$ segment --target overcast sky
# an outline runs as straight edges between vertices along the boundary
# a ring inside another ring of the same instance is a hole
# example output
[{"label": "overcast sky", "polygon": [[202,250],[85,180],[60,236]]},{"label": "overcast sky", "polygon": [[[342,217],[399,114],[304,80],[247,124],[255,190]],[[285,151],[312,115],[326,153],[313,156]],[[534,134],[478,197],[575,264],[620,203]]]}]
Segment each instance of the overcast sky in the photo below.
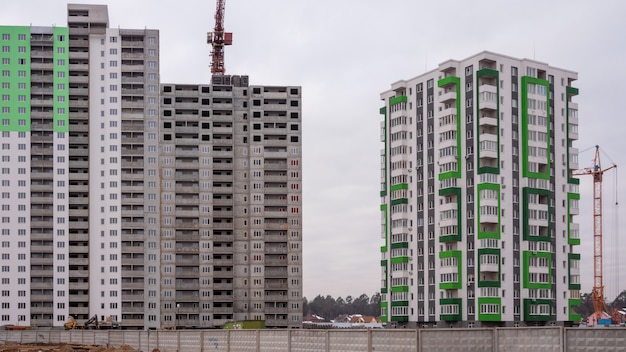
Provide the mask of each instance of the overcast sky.
[{"label": "overcast sky", "polygon": [[[248,74],[251,84],[303,86],[304,250],[304,295],[310,299],[319,294],[345,297],[378,292],[380,287],[380,214],[379,210],[380,164],[380,93],[397,80],[411,78],[436,68],[438,64],[449,59],[463,59],[485,50],[520,58],[534,59],[579,73],[579,80],[573,85],[581,90],[575,100],[579,105],[579,139],[574,145],[582,151],[598,143],[608,156],[603,158],[603,166],[610,166],[610,160],[624,167],[626,146],[626,114],[621,104],[626,96],[626,1],[551,0],[502,1],[337,0],[226,0],[225,30],[233,33],[233,45],[225,49],[225,66],[228,74]],[[77,2],[108,4],[110,27],[160,29],[161,80],[165,83],[207,83],[210,79],[210,48],[206,43],[206,35],[214,26],[215,0],[111,0],[106,2],[85,0]],[[66,26],[66,2],[54,0],[1,1],[0,24],[9,25]],[[592,208],[592,177],[583,177],[581,181],[581,247],[583,292],[590,292],[593,285]],[[626,218],[624,207],[615,215],[615,196],[626,202],[626,181],[621,181],[616,192],[614,170],[605,176],[604,228],[605,258],[626,248],[626,238],[617,245],[616,220]],[[605,263],[606,296],[612,299],[618,293],[614,263]],[[592,149],[579,156],[580,167],[592,165],[593,153]],[[620,287],[626,288],[626,270],[622,270]]]}]

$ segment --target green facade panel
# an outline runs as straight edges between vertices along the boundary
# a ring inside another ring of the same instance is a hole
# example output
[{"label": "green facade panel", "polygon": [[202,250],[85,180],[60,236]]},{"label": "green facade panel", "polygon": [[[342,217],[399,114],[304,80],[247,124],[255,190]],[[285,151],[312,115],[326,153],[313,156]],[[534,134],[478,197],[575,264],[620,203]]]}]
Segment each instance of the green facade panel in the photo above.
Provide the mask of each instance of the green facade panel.
[{"label": "green facade panel", "polygon": [[[546,106],[550,107],[550,95],[549,82],[546,80],[525,76],[524,75],[521,79],[521,130],[522,134],[521,139],[522,145],[521,149],[522,161],[522,176],[525,177],[549,180],[550,178],[551,160],[548,152],[546,156],[547,170],[544,172],[531,172],[529,169],[529,157],[528,153],[529,141],[529,133],[528,129],[529,123],[528,104],[528,84],[534,84],[544,86],[546,93]],[[551,118],[549,108],[546,111],[546,130],[547,136],[550,136],[550,130]],[[550,151],[550,138],[547,138],[546,145],[546,149]]]},{"label": "green facade panel", "polygon": [[391,98],[389,102],[390,106],[403,102],[407,102],[408,100],[407,96],[400,96],[392,98]]},{"label": "green facade panel", "polygon": [[30,27],[22,26],[0,26],[0,47],[2,47],[0,54],[0,70],[2,74],[0,77],[0,85],[2,98],[0,101],[0,131],[23,132],[29,132],[31,123],[30,118],[31,102],[30,81],[31,72],[30,67],[31,63],[30,56]]},{"label": "green facade panel", "polygon": [[[492,248],[481,248],[477,250],[478,266],[478,280],[477,285],[479,288],[486,287],[501,287],[501,254],[500,249]],[[481,273],[481,264],[480,259],[481,255],[496,255],[498,258],[498,271],[496,280],[491,280],[483,279]]]},{"label": "green facade panel", "polygon": [[461,298],[443,298],[439,300],[439,302],[440,306],[445,305],[454,305],[458,306],[458,313],[456,314],[440,314],[440,319],[443,321],[461,321],[462,319],[462,306],[463,306]]},{"label": "green facade panel", "polygon": [[408,184],[406,183],[399,183],[401,184],[396,184],[391,186],[391,192],[399,190],[404,190],[408,189]]},{"label": "green facade panel", "polygon": [[[502,321],[502,299],[498,297],[477,297],[478,315],[478,321]],[[497,305],[499,308],[497,313],[481,313],[481,305]]]},{"label": "green facade panel", "polygon": [[[477,174],[489,173],[496,174],[500,174],[500,149],[497,150],[497,165],[496,167],[480,165],[480,148],[481,147],[476,148],[477,162],[478,163],[477,170]],[[499,82],[499,71],[487,68],[483,68],[476,72],[476,87],[475,92],[480,92],[480,87],[479,83],[481,77],[486,76],[495,78],[496,82]],[[496,103],[496,111],[497,131],[500,131],[500,103],[499,99]],[[476,123],[476,145],[480,146],[480,139],[481,135],[480,130],[480,123]],[[480,121],[480,99],[475,99],[476,111],[476,119],[474,120]],[[499,84],[496,84],[496,93],[498,97],[500,96],[499,91]],[[500,133],[497,133],[497,145],[500,146]]]},{"label": "green facade panel", "polygon": [[461,90],[460,86],[461,78],[454,76],[448,76],[438,81],[438,87],[444,87],[450,85],[455,85],[456,102],[455,106],[456,114],[456,128],[457,132],[456,139],[457,161],[457,171],[450,171],[438,174],[438,179],[442,180],[450,178],[461,178],[462,172],[462,163],[458,160],[461,160],[461,138],[462,134],[461,125],[461,116],[463,116],[461,113]]},{"label": "green facade panel", "polygon": [[[548,252],[540,252],[522,251],[522,287],[530,289],[551,289],[553,280],[552,277],[552,253]],[[530,282],[530,257],[544,258],[548,259],[547,260],[547,269],[548,279],[546,283]]]},{"label": "green facade panel", "polygon": [[523,312],[524,310],[523,319],[525,321],[538,322],[545,321],[551,321],[555,320],[554,314],[553,316],[551,311],[550,314],[531,314],[531,306],[536,305],[548,305],[552,307],[554,303],[553,300],[545,299],[523,299]]},{"label": "green facade panel", "polygon": [[568,214],[567,228],[567,232],[568,244],[571,245],[580,245],[580,237],[576,238],[571,237],[571,226],[572,222],[571,215],[571,211],[570,209],[572,200],[580,200],[580,194],[576,193],[568,193],[567,196],[567,203],[568,201],[567,208]]},{"label": "green facade panel", "polygon": [[568,288],[571,290],[580,290],[581,288],[581,284],[572,283],[571,276],[571,260],[576,260],[580,261],[581,257],[581,255],[577,253],[568,253]]},{"label": "green facade panel", "polygon": [[[489,238],[500,239],[501,237],[501,185],[492,183],[481,183],[477,185],[477,215],[477,222],[479,226],[477,233],[478,239]],[[498,205],[497,204],[498,212],[497,216],[498,218],[497,227],[496,231],[484,231],[480,225],[481,223],[481,218],[480,211],[481,203],[480,192],[483,190],[492,190],[496,191],[498,195],[497,197]]]},{"label": "green facade panel", "polygon": [[551,205],[550,198],[550,191],[548,190],[524,187],[522,190],[522,236],[523,240],[528,241],[541,241],[550,242],[551,240],[550,234],[551,230],[551,214],[548,210],[548,218],[546,222],[548,229],[547,234],[543,236],[539,235],[530,236],[529,201],[529,194],[535,194],[547,197],[547,209],[549,210]]},{"label": "green facade panel", "polygon": [[391,262],[392,264],[403,263],[408,263],[409,259],[409,257],[404,256],[402,257],[397,257],[391,258]]},{"label": "green facade panel", "polygon": [[53,128],[54,132],[69,132],[69,31],[67,27],[54,27],[53,32],[54,47],[53,58],[53,84],[54,90],[53,99]]},{"label": "green facade panel", "polygon": [[408,204],[408,198],[397,198],[399,199],[395,199],[391,200],[391,204],[392,206],[402,204]]},{"label": "green facade panel", "polygon": [[462,241],[462,213],[461,188],[451,187],[452,188],[439,189],[439,196],[453,195],[456,196],[457,204],[457,233],[448,235],[439,235],[439,242],[444,243],[449,242],[453,242]]},{"label": "green facade panel", "polygon": [[452,250],[448,251],[443,251],[439,252],[439,259],[450,258],[456,258],[457,266],[457,282],[444,282],[446,283],[440,282],[439,285],[439,289],[461,289],[462,287],[463,270],[462,251],[458,250]]},{"label": "green facade panel", "polygon": [[[575,96],[579,94],[579,90],[575,87],[567,86],[566,89],[567,98],[566,101],[566,135],[569,143],[570,126],[570,110],[569,105],[571,96]],[[566,159],[567,166],[567,170],[570,170],[570,151],[569,144],[568,142],[568,148],[566,149],[566,153],[567,161]],[[579,184],[579,180],[576,178],[570,176],[568,179],[568,183],[573,184]]]},{"label": "green facade panel", "polygon": [[569,299],[568,302],[568,320],[573,322],[577,322],[581,321],[582,317],[581,315],[577,313],[574,309],[575,308],[581,305],[581,299]]},{"label": "green facade panel", "polygon": [[385,245],[381,247],[380,252],[384,253],[388,251],[389,238],[389,234],[388,213],[388,208],[387,204],[381,204],[380,207],[381,212],[383,220],[384,233],[385,241]]},{"label": "green facade panel", "polygon": [[388,321],[388,302],[384,301],[381,301],[380,305],[381,309],[381,312],[387,312],[384,314],[381,313],[381,317],[380,318],[382,323],[387,323]]}]

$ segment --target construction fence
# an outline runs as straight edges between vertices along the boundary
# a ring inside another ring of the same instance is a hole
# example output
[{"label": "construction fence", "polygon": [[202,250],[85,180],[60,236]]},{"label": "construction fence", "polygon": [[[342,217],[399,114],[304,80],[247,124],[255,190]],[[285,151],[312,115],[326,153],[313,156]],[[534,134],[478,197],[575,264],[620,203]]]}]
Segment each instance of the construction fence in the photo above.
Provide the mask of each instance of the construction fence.
[{"label": "construction fence", "polygon": [[328,352],[348,352],[465,351],[470,352],[485,351],[556,352],[595,351],[609,352],[626,351],[626,328],[611,327],[601,328],[534,327],[529,328],[423,329],[327,330],[280,330],[276,329],[254,330],[157,330],[147,331],[125,330],[42,330],[0,331],[0,344],[13,343],[69,343],[92,344],[113,347],[128,345],[138,350],[150,352],[157,348],[160,352]]}]

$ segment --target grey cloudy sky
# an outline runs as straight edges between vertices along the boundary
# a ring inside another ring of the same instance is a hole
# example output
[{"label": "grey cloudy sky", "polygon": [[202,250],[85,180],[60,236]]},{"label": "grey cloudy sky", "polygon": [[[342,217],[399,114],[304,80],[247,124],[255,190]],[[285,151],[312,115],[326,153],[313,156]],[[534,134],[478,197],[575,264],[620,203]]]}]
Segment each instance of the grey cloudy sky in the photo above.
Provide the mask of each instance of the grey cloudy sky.
[{"label": "grey cloudy sky", "polygon": [[[577,0],[475,1],[361,0],[227,0],[225,24],[226,30],[234,33],[234,44],[225,51],[226,73],[249,75],[251,84],[303,86],[304,220],[304,295],[311,299],[318,294],[338,296],[373,294],[380,286],[380,172],[380,92],[387,90],[392,82],[420,75],[448,59],[463,59],[484,50],[521,58],[533,59],[580,73],[575,86],[579,88],[580,140],[574,145],[582,151],[598,143],[615,164],[626,166],[625,112],[620,104],[626,97],[626,2],[617,0],[595,1]],[[85,0],[76,2],[108,4],[110,27],[160,29],[162,83],[203,83],[209,81],[209,47],[206,43],[206,34],[214,25],[215,0],[122,0],[96,1]],[[66,1],[50,0],[5,1],[0,7],[0,25],[66,26]],[[592,179],[584,176],[581,181],[581,247],[583,292],[589,292],[593,284],[592,229]],[[626,238],[616,245],[615,219],[626,217],[623,205],[617,217],[614,211],[615,177],[605,175],[605,256],[609,258],[613,247],[624,253]],[[605,277],[608,298],[618,293],[616,275]],[[579,166],[592,166],[593,150],[579,156]],[[618,198],[626,201],[626,182],[620,181]],[[616,271],[612,263],[606,263],[605,273]],[[626,270],[622,270],[621,287],[626,287]],[[609,166],[609,160],[605,157],[602,165]]]}]

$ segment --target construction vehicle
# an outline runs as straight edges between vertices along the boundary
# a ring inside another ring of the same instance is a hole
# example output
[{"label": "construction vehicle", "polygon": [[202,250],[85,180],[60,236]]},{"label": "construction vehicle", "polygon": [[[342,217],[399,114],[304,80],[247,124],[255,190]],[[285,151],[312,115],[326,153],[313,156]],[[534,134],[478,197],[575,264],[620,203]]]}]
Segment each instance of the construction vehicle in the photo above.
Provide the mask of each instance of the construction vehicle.
[{"label": "construction vehicle", "polygon": [[98,319],[97,314],[96,314],[85,322],[84,324],[84,328],[87,329],[93,328],[98,329],[99,327]]},{"label": "construction vehicle", "polygon": [[97,314],[92,317],[84,323],[84,329],[119,329],[120,327],[119,322],[113,320],[112,316],[108,316],[103,320],[99,320]]},{"label": "construction vehicle", "polygon": [[75,330],[77,327],[77,323],[75,318],[71,316],[68,316],[67,320],[64,325],[64,329],[67,330]]},{"label": "construction vehicle", "polygon": [[99,322],[99,328],[102,329],[118,329],[121,327],[120,326],[119,322],[113,320],[112,316],[107,316],[104,320]]}]

